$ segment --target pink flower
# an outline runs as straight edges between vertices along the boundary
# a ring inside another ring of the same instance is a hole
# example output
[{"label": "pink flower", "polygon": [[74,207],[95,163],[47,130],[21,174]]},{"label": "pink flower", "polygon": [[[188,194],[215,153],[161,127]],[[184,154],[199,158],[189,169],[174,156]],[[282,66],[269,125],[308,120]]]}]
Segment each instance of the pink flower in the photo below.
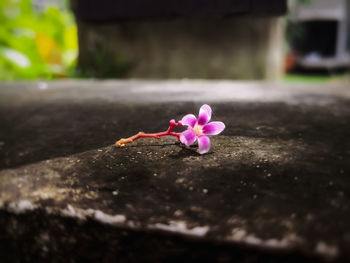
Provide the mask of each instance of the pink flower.
[{"label": "pink flower", "polygon": [[222,132],[225,128],[225,124],[219,121],[207,123],[211,120],[212,111],[209,105],[205,104],[201,106],[199,113],[198,120],[193,114],[189,114],[183,117],[181,121],[182,124],[188,126],[188,129],[180,134],[180,141],[187,146],[192,145],[198,138],[198,152],[201,154],[207,153],[210,148],[210,138],[206,135],[216,135]]}]

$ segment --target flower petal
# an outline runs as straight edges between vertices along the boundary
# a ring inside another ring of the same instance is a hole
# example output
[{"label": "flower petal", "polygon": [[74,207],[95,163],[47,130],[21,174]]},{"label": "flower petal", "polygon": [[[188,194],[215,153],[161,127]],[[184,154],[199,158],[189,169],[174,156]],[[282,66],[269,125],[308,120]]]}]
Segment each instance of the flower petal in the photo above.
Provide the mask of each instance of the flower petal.
[{"label": "flower petal", "polygon": [[191,129],[185,131],[180,134],[180,141],[187,146],[189,146],[194,143],[197,137],[196,136],[193,130]]},{"label": "flower petal", "polygon": [[183,125],[185,125],[189,126],[193,128],[194,127],[197,120],[195,116],[192,114],[188,114],[184,116],[181,121]]},{"label": "flower petal", "polygon": [[206,104],[202,105],[199,112],[198,123],[200,125],[204,125],[209,122],[209,121],[211,118],[212,111],[210,106]]},{"label": "flower petal", "polygon": [[212,122],[207,124],[203,127],[203,134],[208,135],[216,135],[222,132],[225,128],[225,124],[223,122],[217,121],[216,122]]},{"label": "flower petal", "polygon": [[209,151],[210,147],[210,141],[209,137],[202,135],[204,136],[199,136],[198,139],[198,152],[201,154],[207,153]]}]

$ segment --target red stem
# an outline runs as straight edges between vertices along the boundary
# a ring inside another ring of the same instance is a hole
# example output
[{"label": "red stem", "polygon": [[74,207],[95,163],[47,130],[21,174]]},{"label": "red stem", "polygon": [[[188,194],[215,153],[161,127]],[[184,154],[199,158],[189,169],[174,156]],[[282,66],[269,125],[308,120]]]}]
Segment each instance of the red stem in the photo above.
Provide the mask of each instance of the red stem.
[{"label": "red stem", "polygon": [[179,121],[177,124],[174,119],[169,122],[169,127],[166,131],[157,133],[148,133],[140,132],[137,134],[128,138],[123,138],[119,140],[116,142],[116,146],[120,147],[124,147],[126,143],[131,143],[136,140],[140,138],[156,138],[158,139],[163,136],[176,136],[180,141],[180,133],[173,132],[173,129],[178,126],[182,126],[182,123]]}]

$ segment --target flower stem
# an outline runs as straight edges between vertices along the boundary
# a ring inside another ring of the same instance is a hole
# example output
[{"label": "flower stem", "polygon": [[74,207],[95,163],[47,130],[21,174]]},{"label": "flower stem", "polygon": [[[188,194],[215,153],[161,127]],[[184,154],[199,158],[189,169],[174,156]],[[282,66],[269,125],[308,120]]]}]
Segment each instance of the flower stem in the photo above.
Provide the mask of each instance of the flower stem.
[{"label": "flower stem", "polygon": [[124,147],[127,143],[131,143],[136,140],[140,138],[154,138],[158,139],[163,136],[176,136],[180,141],[180,133],[173,132],[173,129],[178,126],[182,126],[182,123],[179,121],[177,124],[174,119],[169,122],[169,127],[166,131],[157,133],[148,133],[140,132],[128,138],[122,138],[115,143],[117,147]]}]

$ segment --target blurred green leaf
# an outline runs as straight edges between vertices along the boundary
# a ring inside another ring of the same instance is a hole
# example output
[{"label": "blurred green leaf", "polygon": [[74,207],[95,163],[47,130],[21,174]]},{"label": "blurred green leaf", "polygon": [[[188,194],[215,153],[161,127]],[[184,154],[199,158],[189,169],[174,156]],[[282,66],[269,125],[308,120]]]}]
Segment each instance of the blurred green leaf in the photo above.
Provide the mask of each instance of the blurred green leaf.
[{"label": "blurred green leaf", "polygon": [[31,66],[31,62],[28,57],[24,54],[20,52],[10,48],[4,48],[0,47],[0,55],[3,59],[7,59],[8,61],[12,63],[16,66],[20,68],[28,68]]},{"label": "blurred green leaf", "polygon": [[73,15],[67,8],[62,10],[55,6],[49,6],[42,10],[35,10],[30,0],[0,0],[0,80],[48,78],[69,76],[73,71],[72,69],[76,62],[78,52],[77,35],[77,30]]}]

